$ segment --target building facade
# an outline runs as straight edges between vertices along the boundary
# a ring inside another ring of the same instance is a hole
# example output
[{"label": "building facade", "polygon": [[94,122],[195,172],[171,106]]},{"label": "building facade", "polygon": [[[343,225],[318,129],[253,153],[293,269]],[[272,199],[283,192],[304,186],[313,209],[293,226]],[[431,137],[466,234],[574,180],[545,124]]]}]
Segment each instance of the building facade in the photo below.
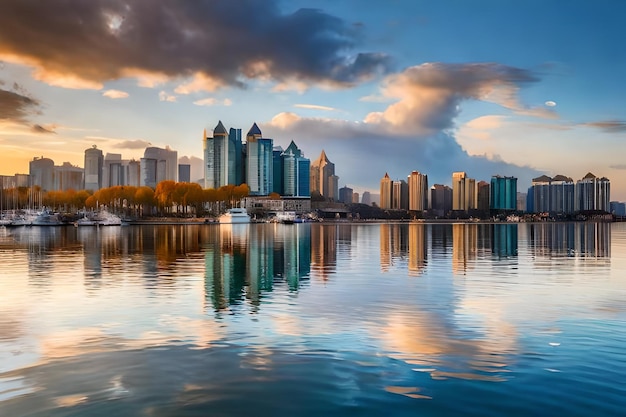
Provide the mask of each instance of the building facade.
[{"label": "building facade", "polygon": [[494,176],[491,178],[490,193],[490,200],[489,207],[491,210],[514,211],[517,209],[517,178],[513,177]]},{"label": "building facade", "polygon": [[85,150],[84,163],[84,189],[94,191],[101,189],[103,183],[102,178],[104,159],[103,152],[94,145],[93,147]]},{"label": "building facade", "polygon": [[447,216],[452,209],[452,190],[449,186],[438,184],[434,184],[431,188],[430,210],[432,211],[435,216],[442,217]]},{"label": "building facade", "polygon": [[268,138],[263,138],[261,132],[255,122],[246,136],[246,183],[250,189],[250,195],[259,196],[269,195],[273,189],[273,140]]},{"label": "building facade", "polygon": [[54,166],[54,190],[62,191],[73,190],[81,190],[83,185],[84,169],[73,165],[69,162],[65,162],[60,166]]},{"label": "building facade", "polygon": [[424,211],[428,210],[428,193],[429,189],[428,184],[428,176],[417,171],[413,171],[408,176],[407,180],[408,186],[409,200],[408,209],[412,211]]},{"label": "building facade", "polygon": [[281,154],[282,170],[281,168],[282,177],[280,182],[282,185],[281,195],[296,197],[310,197],[310,178],[311,166],[309,158],[305,158],[303,154],[292,140],[290,144]]},{"label": "building facade", "polygon": [[29,176],[30,182],[29,186],[39,186],[42,191],[54,191],[54,163],[52,159],[41,157],[42,158],[35,157],[29,164]]},{"label": "building facade", "polygon": [[466,172],[454,172],[452,176],[452,189],[453,193],[452,198],[452,210],[461,211],[469,211],[477,208],[477,192],[475,179],[468,178]]},{"label": "building facade", "polygon": [[334,200],[338,199],[338,187],[339,177],[335,175],[335,164],[329,160],[324,150],[323,149],[319,158],[311,164],[310,173],[310,193],[319,192],[323,197]]},{"label": "building facade", "polygon": [[144,152],[144,156],[140,161],[140,186],[147,186],[152,188],[156,188],[157,184],[162,181],[168,180],[177,182],[178,166],[178,162],[177,152],[167,147],[165,149],[156,147],[147,147]]},{"label": "building facade", "polygon": [[408,210],[409,191],[407,182],[403,180],[392,181],[392,209],[399,210]]},{"label": "building facade", "polygon": [[380,182],[380,209],[392,209],[392,195],[393,191],[392,186],[392,182],[387,172],[384,176]]}]

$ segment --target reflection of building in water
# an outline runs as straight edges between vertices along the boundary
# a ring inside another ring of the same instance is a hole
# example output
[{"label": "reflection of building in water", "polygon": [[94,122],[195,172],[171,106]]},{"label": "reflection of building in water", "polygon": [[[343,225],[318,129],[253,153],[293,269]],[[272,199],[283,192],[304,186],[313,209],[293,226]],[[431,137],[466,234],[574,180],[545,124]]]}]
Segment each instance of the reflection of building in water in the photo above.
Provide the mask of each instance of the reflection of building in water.
[{"label": "reflection of building in water", "polygon": [[423,224],[417,223],[411,223],[408,227],[409,231],[408,250],[409,256],[408,263],[409,275],[418,275],[424,270],[426,263],[427,255],[426,226]]},{"label": "reflection of building in water", "polygon": [[528,236],[528,244],[534,256],[561,256],[594,257],[599,258],[610,257],[611,224],[603,222],[580,222],[560,223],[547,223],[531,224]]},{"label": "reflection of building in water", "polygon": [[325,280],[329,279],[329,275],[335,272],[337,260],[337,236],[338,232],[337,225],[311,225],[311,273],[316,275]]},{"label": "reflection of building in water", "polygon": [[470,260],[475,262],[478,242],[478,229],[476,224],[453,224],[452,227],[453,248],[452,261],[452,265],[453,273],[465,273],[468,269],[470,265]]},{"label": "reflection of building in water", "polygon": [[380,224],[380,255],[381,269],[383,272],[388,271],[391,266],[397,261],[405,258],[407,253],[408,231],[406,225],[394,224]]},{"label": "reflection of building in water", "polygon": [[214,229],[219,231],[216,236],[209,236],[205,252],[205,282],[206,298],[210,298],[214,309],[219,310],[231,308],[247,300],[252,307],[252,312],[257,311],[263,297],[263,293],[272,291],[282,283],[286,283],[290,291],[298,290],[301,279],[308,276],[310,269],[310,238],[310,225],[250,224],[236,224],[232,225],[219,225]]},{"label": "reflection of building in water", "polygon": [[430,226],[431,245],[432,249],[431,255],[434,259],[435,254],[446,254],[449,250],[452,244],[452,224],[434,224]]},{"label": "reflection of building in water", "polygon": [[496,224],[490,225],[491,229],[492,253],[500,257],[504,257],[517,256],[518,248],[518,224]]}]

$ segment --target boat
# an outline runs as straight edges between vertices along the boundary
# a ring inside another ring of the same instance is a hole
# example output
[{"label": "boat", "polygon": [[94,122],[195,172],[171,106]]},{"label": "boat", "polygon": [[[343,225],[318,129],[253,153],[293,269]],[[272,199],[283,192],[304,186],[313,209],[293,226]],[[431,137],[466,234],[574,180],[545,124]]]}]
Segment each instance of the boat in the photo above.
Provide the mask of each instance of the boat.
[{"label": "boat", "polygon": [[120,217],[106,210],[102,210],[98,212],[92,212],[84,213],[82,217],[75,222],[75,226],[115,226],[122,225],[122,221]]},{"label": "boat", "polygon": [[278,212],[276,215],[276,221],[280,223],[287,224],[291,224],[295,223],[296,219],[296,213],[292,211],[284,211],[282,212]]},{"label": "boat", "polygon": [[49,210],[44,208],[42,211],[37,213],[36,217],[32,220],[31,225],[36,226],[58,226],[63,224],[60,217],[58,213],[55,213]]},{"label": "boat", "polygon": [[242,223],[251,223],[251,217],[247,212],[245,208],[233,208],[230,209],[219,217],[219,223],[225,224]]}]

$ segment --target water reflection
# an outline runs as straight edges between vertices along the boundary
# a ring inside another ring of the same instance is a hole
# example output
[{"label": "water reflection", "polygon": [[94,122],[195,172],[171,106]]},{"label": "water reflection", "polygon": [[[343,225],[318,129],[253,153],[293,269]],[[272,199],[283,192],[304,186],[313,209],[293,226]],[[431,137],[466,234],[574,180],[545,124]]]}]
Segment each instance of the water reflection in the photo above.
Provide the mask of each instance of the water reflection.
[{"label": "water reflection", "polygon": [[420,275],[423,270],[426,266],[427,258],[427,225],[420,223],[413,223],[409,224],[380,224],[380,263],[382,272],[388,272],[393,265],[402,265],[406,264],[409,274],[415,276]]},{"label": "water reflection", "polygon": [[528,244],[534,256],[543,257],[569,256],[593,258],[609,258],[611,253],[610,249],[611,239],[611,224],[602,222],[578,222],[576,223],[547,223],[531,224],[528,236]]}]

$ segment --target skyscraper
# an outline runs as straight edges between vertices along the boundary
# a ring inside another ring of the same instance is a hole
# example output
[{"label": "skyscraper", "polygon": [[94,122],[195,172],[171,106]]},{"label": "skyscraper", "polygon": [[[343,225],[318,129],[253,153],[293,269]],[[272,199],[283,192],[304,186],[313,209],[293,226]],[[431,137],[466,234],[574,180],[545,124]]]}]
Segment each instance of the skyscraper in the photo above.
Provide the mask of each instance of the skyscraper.
[{"label": "skyscraper", "polygon": [[576,195],[577,211],[600,211],[609,212],[610,208],[610,182],[606,177],[598,178],[593,173],[589,173],[576,183]]},{"label": "skyscraper", "polygon": [[408,175],[409,204],[408,209],[412,211],[426,211],[428,208],[428,179],[427,175],[419,173],[418,171],[413,171]]},{"label": "skyscraper", "polygon": [[164,149],[156,147],[147,147],[144,152],[144,156],[140,161],[140,186],[148,186],[155,189],[158,183],[165,180],[177,181],[178,169],[178,162],[177,151],[171,150],[168,146]]},{"label": "skyscraper", "polygon": [[83,186],[84,169],[73,165],[69,162],[65,162],[60,166],[54,166],[54,190],[59,190],[66,191],[71,189],[76,190],[81,190]]},{"label": "skyscraper", "polygon": [[477,209],[485,213],[490,210],[490,203],[491,199],[490,190],[491,189],[490,184],[485,181],[479,181],[476,186],[477,194]]},{"label": "skyscraper", "polygon": [[98,149],[94,144],[93,147],[85,150],[84,165],[84,189],[89,190],[96,191],[102,188],[102,175],[104,159],[102,150]]},{"label": "skyscraper", "polygon": [[491,178],[490,195],[490,201],[489,208],[493,210],[507,210],[512,211],[517,209],[517,178],[513,177],[505,177],[497,175]]},{"label": "skyscraper", "polygon": [[203,134],[204,148],[205,180],[205,188],[211,188],[216,189],[226,185],[240,185],[243,181],[243,170],[241,129],[230,128],[228,133],[220,120],[213,132],[213,137],[206,137],[206,129]]},{"label": "skyscraper", "polygon": [[387,172],[384,176],[380,182],[380,209],[392,209],[392,193],[393,191],[392,186],[392,182]]},{"label": "skyscraper", "polygon": [[263,138],[261,131],[255,122],[250,129],[246,137],[246,150],[247,154],[246,161],[246,182],[250,189],[250,195],[268,195],[272,192],[273,184],[273,140],[268,138]]},{"label": "skyscraper", "polygon": [[401,210],[408,210],[408,199],[409,195],[408,186],[407,182],[403,180],[392,181],[392,209]]},{"label": "skyscraper", "polygon": [[452,190],[449,186],[438,184],[434,184],[431,189],[431,195],[430,208],[435,215],[440,217],[445,216],[452,210]]},{"label": "skyscraper", "polygon": [[471,210],[477,208],[477,196],[476,183],[474,179],[468,178],[466,172],[454,172],[452,178],[452,188],[453,192],[452,199],[452,210],[465,211]]},{"label": "skyscraper", "polygon": [[282,163],[282,181],[283,189],[281,195],[290,196],[306,197],[310,196],[310,160],[304,157],[300,149],[295,144],[292,140],[290,144],[287,148],[281,155]]},{"label": "skyscraper", "polygon": [[52,159],[41,157],[42,158],[35,157],[29,164],[30,186],[40,186],[42,191],[54,191],[54,162]]},{"label": "skyscraper", "polygon": [[338,183],[339,177],[335,175],[335,166],[328,158],[323,149],[319,158],[311,164],[310,173],[310,193],[317,191],[324,197],[331,199],[338,199]]},{"label": "skyscraper", "polygon": [[533,179],[527,197],[527,203],[528,211],[534,213],[572,214],[577,210],[575,206],[575,184],[571,178],[559,174],[552,178],[546,175],[541,176]]},{"label": "skyscraper", "polygon": [[351,204],[353,201],[353,189],[346,186],[345,186],[339,189],[339,201],[345,204]]}]

